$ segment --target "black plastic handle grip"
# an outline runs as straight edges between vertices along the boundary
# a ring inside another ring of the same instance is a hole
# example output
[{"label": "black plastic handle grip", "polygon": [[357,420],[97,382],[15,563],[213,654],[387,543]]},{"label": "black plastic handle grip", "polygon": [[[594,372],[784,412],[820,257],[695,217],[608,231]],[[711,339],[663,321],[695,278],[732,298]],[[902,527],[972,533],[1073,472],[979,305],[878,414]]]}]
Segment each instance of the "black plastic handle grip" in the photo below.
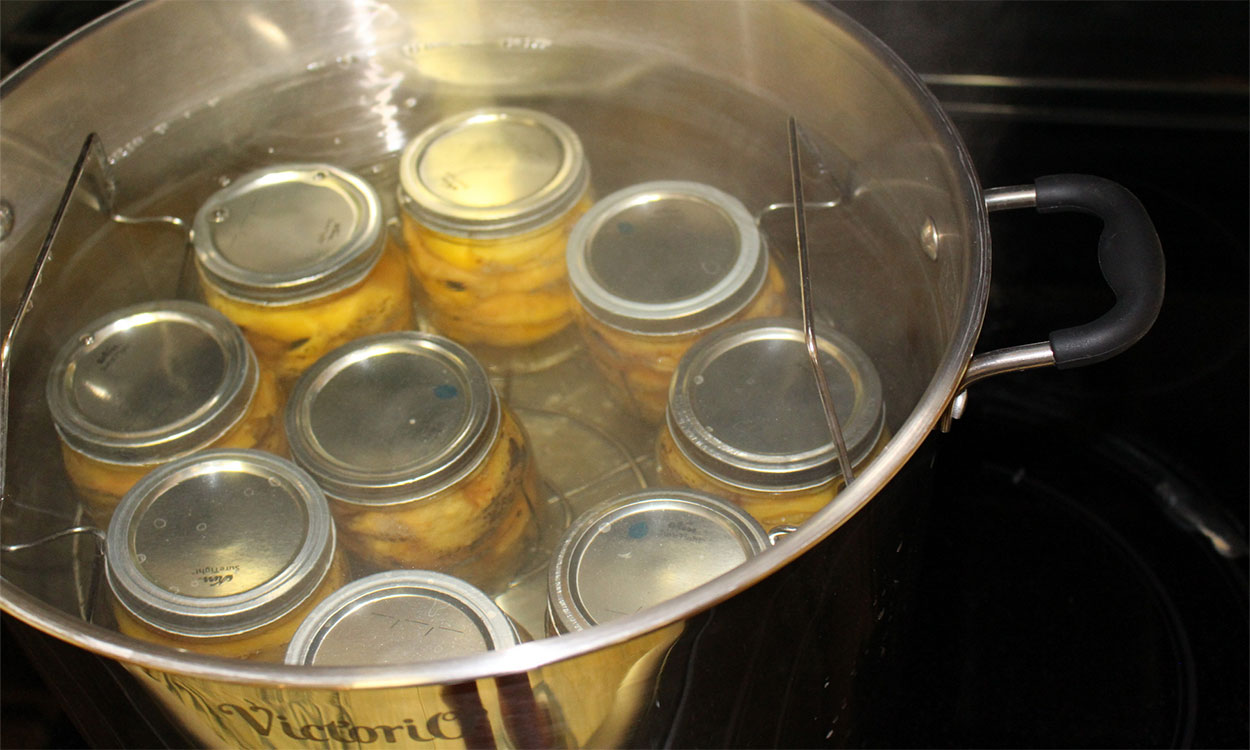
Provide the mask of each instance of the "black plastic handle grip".
[{"label": "black plastic handle grip", "polygon": [[1152,222],[1141,202],[1129,191],[1115,182],[1094,176],[1066,174],[1039,178],[1035,181],[1037,210],[1042,213],[1073,211],[1095,215],[1103,220],[1104,225],[1099,241],[1098,257],[1102,274],[1115,295],[1116,301],[1112,308],[1092,322],[1051,332],[1050,340],[1057,368],[1072,368],[1101,362],[1126,350],[1148,332],[1158,315],[1162,305],[1165,281],[1165,263],[1159,238]]}]

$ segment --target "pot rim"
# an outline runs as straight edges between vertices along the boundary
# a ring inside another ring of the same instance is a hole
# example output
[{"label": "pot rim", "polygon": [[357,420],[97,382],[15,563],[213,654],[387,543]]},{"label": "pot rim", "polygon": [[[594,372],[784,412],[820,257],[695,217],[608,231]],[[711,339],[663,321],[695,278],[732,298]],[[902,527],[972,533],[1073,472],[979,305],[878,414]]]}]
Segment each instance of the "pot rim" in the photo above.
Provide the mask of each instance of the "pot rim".
[{"label": "pot rim", "polygon": [[[55,609],[0,576],[0,608],[19,620],[54,637],[125,665],[226,683],[320,689],[368,689],[428,685],[467,681],[530,671],[621,643],[693,616],[756,584],[833,533],[873,498],[920,447],[954,397],[979,336],[989,291],[990,243],[988,219],[981,187],[966,148],[956,129],[922,81],[890,48],[839,9],[804,2],[803,7],[817,23],[834,23],[854,37],[909,91],[932,125],[940,141],[957,161],[961,198],[969,218],[970,258],[964,279],[968,293],[949,344],[914,408],[880,455],[831,502],[778,544],[708,583],[642,612],[586,630],[471,656],[399,666],[314,667],[248,662],[190,653],[139,641]],[[16,86],[63,49],[106,24],[150,4],[152,0],[137,0],[96,20],[17,69],[0,84],[0,96]]]}]

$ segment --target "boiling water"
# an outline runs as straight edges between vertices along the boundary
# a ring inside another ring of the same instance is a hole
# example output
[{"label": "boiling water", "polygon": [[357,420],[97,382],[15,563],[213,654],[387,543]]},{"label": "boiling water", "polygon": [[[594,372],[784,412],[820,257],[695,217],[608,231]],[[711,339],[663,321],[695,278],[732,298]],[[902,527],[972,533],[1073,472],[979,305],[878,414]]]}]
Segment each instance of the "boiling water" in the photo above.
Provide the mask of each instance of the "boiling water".
[{"label": "boiling water", "polygon": [[[246,172],[269,164],[322,161],[352,169],[376,186],[394,217],[397,154],[409,139],[435,121],[464,110],[489,105],[524,106],[548,112],[570,125],[582,138],[591,170],[592,190],[599,196],[644,180],[677,179],[707,183],[736,196],[755,214],[792,289],[796,289],[792,213],[776,204],[790,201],[785,111],[764,98],[716,79],[641,58],[606,57],[591,49],[529,55],[521,43],[489,52],[507,57],[508,64],[475,58],[493,76],[488,85],[464,83],[465,68],[428,53],[418,66],[394,64],[384,55],[326,61],[273,85],[235,93],[170,117],[123,143],[109,145],[121,212],[133,216],[170,215],[189,221],[206,197]],[[101,314],[142,300],[196,295],[183,234],[169,225],[125,226],[100,220],[100,230],[79,245],[57,248],[57,266],[41,299],[73,300],[73,305],[40,308],[18,351],[10,426],[9,498],[4,507],[5,542],[25,541],[79,522],[78,505],[64,475],[43,392],[49,360],[66,336]],[[576,350],[553,365],[524,373],[496,367],[494,384],[522,421],[531,439],[546,492],[541,510],[546,532],[530,551],[524,573],[497,599],[531,634],[543,633],[547,561],[562,529],[577,513],[602,500],[654,483],[654,427],[638,420],[612,399],[582,351]],[[898,251],[899,241],[880,225],[870,229],[849,198],[856,192],[854,161],[825,141],[812,154],[822,165],[808,174],[807,200],[839,205],[809,215],[819,316],[855,338],[879,364],[891,427],[910,409],[915,380],[927,377],[928,366],[909,361],[918,337],[907,321],[882,315],[882,290],[923,288],[920,253]],[[99,607],[100,564],[94,544],[82,537],[51,542],[40,550],[6,555],[5,577],[60,608],[108,624],[105,608]],[[411,61],[410,50],[396,56]]]}]

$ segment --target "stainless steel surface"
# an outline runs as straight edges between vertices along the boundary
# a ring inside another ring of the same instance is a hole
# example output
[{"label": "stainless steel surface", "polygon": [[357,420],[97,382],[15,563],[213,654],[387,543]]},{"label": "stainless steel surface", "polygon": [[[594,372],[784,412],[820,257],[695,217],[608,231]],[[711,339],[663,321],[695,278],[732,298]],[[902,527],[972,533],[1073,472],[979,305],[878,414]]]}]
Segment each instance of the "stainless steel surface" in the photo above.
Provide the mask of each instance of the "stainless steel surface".
[{"label": "stainless steel surface", "polygon": [[360,282],[372,269],[382,251],[382,205],[374,188],[355,174],[329,164],[296,164],[268,167],[245,174],[208,198],[196,213],[191,234],[199,268],[208,283],[230,296],[256,304],[292,304],[326,296]]},{"label": "stainless steel surface", "polygon": [[[792,215],[795,205],[792,201],[780,201],[765,206],[756,214],[756,221],[757,225],[762,223],[767,220],[768,216],[776,212],[784,212],[788,215]],[[827,209],[833,208],[838,205],[839,201],[835,200],[818,202],[808,201],[804,204],[806,210]]]},{"label": "stainless steel surface", "polygon": [[354,503],[385,505],[406,502],[442,491],[470,472],[484,459],[498,434],[501,406],[484,370],[465,348],[446,338],[414,331],[366,337],[337,349],[314,364],[298,381],[287,404],[286,421],[288,438],[294,458],[333,496]]},{"label": "stainless steel surface", "polygon": [[164,300],[128,307],[98,319],[74,334],[62,346],[52,366],[47,385],[47,402],[60,437],[76,450],[98,460],[121,464],[154,464],[206,446],[232,427],[247,411],[257,389],[260,377],[257,361],[239,329],[221,314],[202,304],[176,300]]},{"label": "stainless steel surface", "polygon": [[1033,344],[1012,347],[974,356],[968,367],[961,384],[964,388],[978,381],[991,376],[1008,372],[1014,372],[1054,365],[1054,354],[1048,341]]},{"label": "stainless steel surface", "polygon": [[[0,351],[0,413],[4,428],[0,435],[0,452],[5,460],[0,460],[0,505],[8,496],[6,489],[8,440],[10,431],[11,376],[16,336],[23,321],[33,308],[36,292],[42,280],[63,222],[68,218],[70,222],[81,221],[81,212],[73,210],[71,203],[77,195],[80,202],[91,202],[90,198],[96,198],[111,207],[111,186],[98,137],[93,132],[85,139],[51,217],[49,227],[41,243],[28,276],[21,288],[19,300],[9,317]],[[81,189],[85,192],[100,190],[85,199],[77,192]],[[13,210],[6,200],[11,216]],[[6,287],[14,288],[11,281]]]},{"label": "stainless steel surface", "polygon": [[635,493],[605,502],[585,512],[571,525],[552,559],[548,580],[549,615],[559,632],[568,633],[626,617],[692,589],[732,569],[767,548],[770,537],[751,516],[730,503],[702,493],[672,488],[662,488]]},{"label": "stainless steel surface", "polygon": [[169,216],[147,217],[134,217],[124,216],[120,214],[114,214],[111,219],[120,224],[132,224],[137,225],[159,223],[167,224],[180,230],[185,234],[189,236],[189,226],[181,217]]},{"label": "stainless steel surface", "polygon": [[[69,162],[63,146],[93,126],[111,143],[126,212],[188,217],[219,186],[218,179],[272,161],[317,160],[350,166],[391,195],[396,154],[416,133],[451,114],[504,101],[551,111],[583,139],[599,195],[649,179],[687,179],[711,184],[738,197],[753,211],[787,195],[780,124],[790,112],[812,132],[843,200],[812,219],[816,312],[859,341],[879,368],[894,439],[849,489],[781,543],[706,584],[645,611],[589,630],[471,657],[402,666],[301,668],[216,661],[149,646],[79,619],[76,603],[56,577],[6,559],[0,592],[6,611],[72,642],[233,702],[304,689],[321,706],[339,689],[404,690],[524,672],[542,673],[568,709],[568,734],[583,745],[601,725],[588,689],[569,689],[559,681],[610,648],[625,645],[737,595],[787,565],[861,512],[908,464],[952,396],[979,330],[988,282],[988,234],[978,184],[958,137],[915,77],[872,37],[826,8],[792,3],[566,3],[473,5],[470,14],[462,3],[285,5],[152,2],[131,7],[50,57],[19,71],[3,84],[4,193],[22,219],[4,242],[4,299],[14,300],[36,255]],[[154,245],[138,267],[144,278],[116,273],[107,232],[76,245],[75,263],[53,274],[58,296],[78,300],[81,319],[61,321],[47,315],[20,340],[8,426],[11,492],[3,510],[4,530],[64,528],[76,505],[49,457],[45,404],[30,384],[44,381],[48,346],[94,316],[176,285],[184,249]],[[649,456],[650,437],[614,413],[583,408],[601,398],[585,377],[558,393],[543,385],[512,382],[512,403],[576,416],[615,436],[635,458]],[[169,704],[207,743],[254,744],[261,741],[242,717]],[[927,216],[944,229],[948,250],[933,262],[914,246]],[[562,486],[598,487],[596,475],[562,479]],[[164,701],[177,692],[144,675]],[[566,467],[549,460],[539,466],[550,477]],[[842,644],[856,650],[863,640],[857,632]],[[210,61],[188,50],[212,50]]]},{"label": "stainless steel surface", "polygon": [[[1018,346],[975,355],[971,360],[955,396],[938,426],[944,432],[950,431],[953,421],[962,415],[967,399],[967,387],[980,380],[996,375],[1054,365],[1054,354],[1049,342],[1039,342],[1034,344]],[[1036,205],[1036,188],[1030,185],[985,189],[984,200],[988,212],[1021,208],[1030,208]]]},{"label": "stainless steel surface", "polygon": [[431,571],[397,570],[367,576],[344,586],[317,605],[296,631],[286,654],[287,664],[331,666],[402,664],[475,654],[516,645],[520,639],[505,613],[483,592],[455,577]]},{"label": "stainless steel surface", "polygon": [[79,534],[93,534],[100,542],[104,542],[104,532],[99,528],[92,526],[75,526],[31,541],[19,543],[7,543],[0,546],[6,552],[15,552],[38,547],[68,536]]},{"label": "stainless steel surface", "polygon": [[568,212],[584,194],[589,178],[587,162],[577,133],[555,117],[539,111],[519,108],[485,108],[447,118],[422,132],[406,147],[398,165],[402,204],[421,224],[446,234],[479,238],[508,237],[543,227]]},{"label": "stainless steel surface", "polygon": [[739,200],[707,184],[678,181],[653,181],[625,188],[599,200],[578,222],[570,235],[567,253],[570,285],[582,306],[592,315],[611,326],[630,331],[655,334],[685,333],[709,327],[732,317],[757,295],[768,271],[768,252],[751,215]]},{"label": "stainless steel surface", "polygon": [[109,525],[106,542],[108,582],[119,602],[137,617],[161,630],[194,637],[243,633],[276,620],[309,597],[329,570],[335,547],[335,532],[324,495],[307,474],[285,460],[261,451],[223,449],[208,451],[167,464],[147,475],[122,499]]},{"label": "stainless steel surface", "polygon": [[[674,374],[668,413],[668,428],[679,450],[699,469],[733,485],[764,490],[792,489],[821,486],[842,473],[816,383],[808,365],[806,335],[799,320],[762,319],[735,324],[703,337],[686,353]],[[823,330],[817,340],[820,366],[830,384],[834,405],[845,418],[845,433],[850,460],[857,463],[873,449],[886,423],[881,381],[872,362],[860,347],[838,331]]]},{"label": "stainless steel surface", "polygon": [[794,215],[799,276],[800,300],[805,345],[819,396],[820,403],[828,425],[830,434],[836,448],[839,465],[846,484],[850,484],[854,477],[854,471],[837,411],[825,371],[821,364],[811,296],[811,268],[807,237],[801,154],[799,148],[799,132],[797,122],[791,117],[787,119],[788,133],[788,146],[794,203]]},{"label": "stainless steel surface", "polygon": [[1032,207],[1036,205],[1036,188],[1031,185],[1018,186],[987,189],[984,194],[984,198],[987,211],[993,211]]},{"label": "stainless steel surface", "polygon": [[797,527],[792,525],[784,524],[772,528],[768,530],[768,537],[770,544],[774,545],[787,536],[797,531]]},{"label": "stainless steel surface", "polygon": [[1049,342],[1038,343],[1006,348],[976,355],[971,360],[960,385],[960,389],[940,425],[942,431],[949,431],[952,419],[958,419],[965,407],[967,396],[966,388],[979,381],[996,375],[1054,365],[1054,353]]},{"label": "stainless steel surface", "polygon": [[941,244],[941,233],[933,219],[930,217],[926,219],[921,230],[921,245],[925,253],[931,260],[936,260],[938,255]]},{"label": "stainless steel surface", "polygon": [[15,219],[13,207],[7,200],[0,199],[0,242],[2,242],[9,234],[12,231]]}]

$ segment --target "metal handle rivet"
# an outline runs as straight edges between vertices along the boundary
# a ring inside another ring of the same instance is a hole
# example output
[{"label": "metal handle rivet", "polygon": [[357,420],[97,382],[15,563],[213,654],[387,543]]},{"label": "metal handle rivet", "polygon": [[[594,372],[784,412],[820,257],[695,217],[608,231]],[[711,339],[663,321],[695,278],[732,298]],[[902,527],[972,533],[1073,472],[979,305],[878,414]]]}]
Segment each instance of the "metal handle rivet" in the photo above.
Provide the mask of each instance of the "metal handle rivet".
[{"label": "metal handle rivet", "polygon": [[939,241],[939,233],[932,217],[928,217],[921,231],[921,245],[925,253],[933,260],[937,260]]},{"label": "metal handle rivet", "polygon": [[0,199],[0,241],[3,241],[12,231],[14,224],[14,210],[10,202],[6,200]]}]

